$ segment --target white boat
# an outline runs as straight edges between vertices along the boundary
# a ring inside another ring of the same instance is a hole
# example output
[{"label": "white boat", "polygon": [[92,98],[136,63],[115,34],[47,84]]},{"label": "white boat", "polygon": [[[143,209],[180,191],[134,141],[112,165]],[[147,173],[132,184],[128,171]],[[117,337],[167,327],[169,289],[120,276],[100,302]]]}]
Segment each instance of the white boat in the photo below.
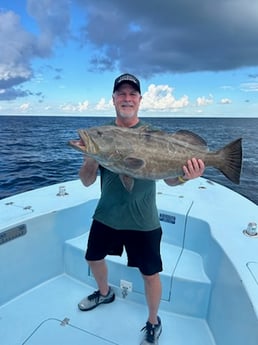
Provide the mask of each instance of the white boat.
[{"label": "white boat", "polygon": [[[0,345],[104,345],[108,344],[127,345],[139,344],[141,337],[140,329],[146,323],[147,313],[142,280],[137,269],[126,267],[126,257],[108,257],[109,281],[117,294],[114,303],[100,306],[92,311],[82,312],[77,307],[78,302],[96,289],[95,282],[84,258],[85,247],[92,216],[100,193],[99,181],[87,188],[83,187],[80,181],[76,180],[31,191],[0,200]],[[181,186],[169,187],[162,181],[157,181],[157,203],[163,230],[162,255],[164,269],[161,275],[163,290],[159,314],[163,325],[163,331],[160,337],[159,345],[258,345],[258,237],[255,225],[258,221],[258,206],[242,196],[220,185],[199,177]]]}]

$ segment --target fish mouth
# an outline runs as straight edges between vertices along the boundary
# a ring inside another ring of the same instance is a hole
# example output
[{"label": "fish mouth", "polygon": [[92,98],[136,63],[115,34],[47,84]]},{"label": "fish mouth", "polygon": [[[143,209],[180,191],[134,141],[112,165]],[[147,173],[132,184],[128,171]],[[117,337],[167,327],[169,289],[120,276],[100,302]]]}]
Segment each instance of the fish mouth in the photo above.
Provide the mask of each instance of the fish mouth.
[{"label": "fish mouth", "polygon": [[88,134],[86,130],[78,130],[78,133],[80,137],[80,139],[83,143],[85,147],[85,150],[87,153],[96,154],[99,152],[99,147],[92,137]]}]

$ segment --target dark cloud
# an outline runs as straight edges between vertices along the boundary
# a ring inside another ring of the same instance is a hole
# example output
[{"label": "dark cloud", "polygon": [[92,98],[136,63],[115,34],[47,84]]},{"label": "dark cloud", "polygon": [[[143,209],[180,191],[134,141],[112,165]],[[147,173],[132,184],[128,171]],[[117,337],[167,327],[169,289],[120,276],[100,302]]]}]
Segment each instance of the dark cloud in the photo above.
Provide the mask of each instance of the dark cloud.
[{"label": "dark cloud", "polygon": [[6,100],[10,101],[11,100],[15,100],[16,98],[25,97],[29,95],[30,93],[29,91],[25,91],[20,89],[13,88],[9,88],[4,90],[2,89],[0,93],[0,101],[2,100]]},{"label": "dark cloud", "polygon": [[70,22],[70,0],[54,0],[56,1],[48,0],[27,0],[27,10],[29,15],[34,18],[39,28],[40,33],[37,39],[37,54],[42,57],[46,57],[53,52],[52,50],[57,39],[65,43],[70,36],[69,28]]},{"label": "dark cloud", "polygon": [[90,67],[89,70],[93,72],[95,71],[99,71],[103,72],[107,70],[114,70],[116,65],[116,61],[115,59],[110,57],[108,53],[104,53],[104,54],[101,55],[101,54],[93,56],[90,60],[91,69]]},{"label": "dark cloud", "polygon": [[258,79],[258,74],[249,74],[248,77],[252,79]]},{"label": "dark cloud", "polygon": [[[0,100],[11,99],[24,96],[26,92],[20,90],[20,85],[34,77],[32,66],[33,59],[45,59],[49,57],[60,43],[65,44],[68,39],[74,39],[77,33],[77,38],[84,47],[94,47],[93,52],[89,62],[91,71],[119,70],[133,72],[142,77],[148,77],[156,73],[175,72],[183,73],[194,71],[220,71],[258,65],[258,21],[257,0],[151,0],[145,1],[97,0],[27,0],[27,13],[33,23],[33,32],[29,32],[22,24],[19,16],[12,11],[0,11]],[[73,13],[71,6],[79,6],[81,14],[85,13],[85,24],[79,33],[71,32],[71,17]],[[61,78],[62,69],[52,67],[55,79]]]},{"label": "dark cloud", "polygon": [[42,65],[39,69],[39,73],[42,74],[44,74],[47,70],[48,74],[50,71],[53,75],[53,79],[55,80],[59,80],[62,79],[62,75],[61,75],[63,71],[63,69],[62,68],[51,66],[53,65],[45,64],[47,65]]},{"label": "dark cloud", "polygon": [[[33,36],[25,31],[22,27],[18,16],[12,12],[0,13],[0,83],[0,89],[4,90],[20,84],[30,79],[33,74],[30,65],[30,60],[33,55],[33,47],[34,43]],[[2,92],[2,97],[6,93]]]},{"label": "dark cloud", "polygon": [[[99,65],[101,70],[105,67],[111,69],[118,64],[121,71],[133,71],[138,74],[148,76],[156,73],[171,72],[214,71],[223,71],[248,66],[256,66],[258,62],[258,19],[257,2],[252,0],[168,0],[130,1],[112,0],[108,1],[102,0],[76,0],[80,5],[84,7],[87,12],[87,25],[84,29],[84,36],[85,42],[90,42],[95,45],[96,50],[93,60],[95,68]],[[99,50],[100,59],[96,59]]]},{"label": "dark cloud", "polygon": [[33,77],[33,73],[31,65],[33,59],[38,58],[45,58],[50,56],[55,46],[56,42],[65,42],[69,36],[70,12],[70,4],[69,0],[43,0],[39,1],[35,0],[27,0],[27,10],[29,15],[34,19],[39,32],[35,34],[29,32],[23,27],[19,16],[12,11],[6,11],[0,10],[0,100],[7,100],[14,99],[18,97],[24,97],[24,91],[19,91],[19,86]]},{"label": "dark cloud", "polygon": [[[4,71],[6,72],[2,74],[2,78],[0,78],[0,90],[3,90],[11,88],[15,86],[23,83],[28,80],[31,75],[31,72],[28,73],[28,77],[26,74],[26,71],[8,70],[8,68]],[[20,73],[22,75],[19,75],[19,71]]]}]

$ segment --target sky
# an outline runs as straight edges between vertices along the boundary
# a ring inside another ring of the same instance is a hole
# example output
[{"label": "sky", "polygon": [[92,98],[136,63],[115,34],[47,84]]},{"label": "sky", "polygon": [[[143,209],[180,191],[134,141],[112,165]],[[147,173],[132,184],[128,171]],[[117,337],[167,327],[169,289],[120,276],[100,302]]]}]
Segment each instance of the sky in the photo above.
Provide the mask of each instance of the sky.
[{"label": "sky", "polygon": [[112,91],[114,79],[122,73],[132,73],[140,79],[143,99],[140,112],[141,116],[151,116],[241,117],[258,117],[258,0],[132,0],[128,1],[116,0],[1,0],[0,7],[0,115],[30,115],[113,116]]}]

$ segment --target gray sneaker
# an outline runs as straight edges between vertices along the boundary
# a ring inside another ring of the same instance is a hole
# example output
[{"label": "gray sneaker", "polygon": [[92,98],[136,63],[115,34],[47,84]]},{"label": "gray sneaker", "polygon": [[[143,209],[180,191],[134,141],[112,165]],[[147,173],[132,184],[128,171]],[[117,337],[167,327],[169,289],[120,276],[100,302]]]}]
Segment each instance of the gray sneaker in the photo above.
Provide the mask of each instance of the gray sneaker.
[{"label": "gray sneaker", "polygon": [[162,327],[160,318],[158,316],[158,324],[156,325],[151,324],[149,321],[146,324],[142,329],[141,331],[144,331],[144,337],[140,345],[147,345],[151,344],[158,345],[158,340],[160,335],[162,331]]},{"label": "gray sneaker", "polygon": [[99,290],[94,292],[94,293],[86,297],[78,304],[78,308],[82,311],[86,311],[94,309],[96,307],[101,304],[105,304],[113,302],[115,298],[115,294],[113,290],[110,287],[107,295],[105,296],[101,295],[100,291]]}]

